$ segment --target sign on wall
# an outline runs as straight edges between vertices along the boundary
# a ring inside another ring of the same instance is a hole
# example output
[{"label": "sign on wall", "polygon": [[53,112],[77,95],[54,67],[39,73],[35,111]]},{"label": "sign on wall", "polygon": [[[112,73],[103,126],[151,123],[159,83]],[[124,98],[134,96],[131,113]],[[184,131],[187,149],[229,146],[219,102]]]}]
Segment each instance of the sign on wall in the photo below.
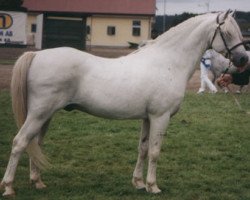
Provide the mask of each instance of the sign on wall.
[{"label": "sign on wall", "polygon": [[26,29],[27,13],[10,11],[1,11],[0,9],[0,44],[11,44],[26,45],[27,43],[26,33]]}]

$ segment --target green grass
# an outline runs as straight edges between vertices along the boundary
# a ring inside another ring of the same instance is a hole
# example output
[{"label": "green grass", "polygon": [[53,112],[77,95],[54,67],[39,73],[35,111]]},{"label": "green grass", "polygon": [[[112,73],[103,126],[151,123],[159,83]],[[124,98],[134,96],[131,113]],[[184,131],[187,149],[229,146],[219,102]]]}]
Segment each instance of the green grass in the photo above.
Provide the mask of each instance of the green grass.
[{"label": "green grass", "polygon": [[[70,112],[60,111],[54,116],[45,139],[44,150],[50,159],[52,167],[43,173],[43,178],[48,187],[40,192],[29,186],[28,167],[28,158],[25,154],[20,161],[16,175],[15,186],[17,194],[16,199],[27,200],[31,199],[42,200],[48,199],[97,200],[160,200],[245,200],[250,199],[250,116],[239,110],[231,96],[225,94],[207,95],[197,95],[193,93],[187,93],[180,112],[171,120],[163,145],[158,166],[158,184],[162,191],[158,196],[134,189],[131,183],[131,179],[137,156],[138,135],[140,128],[140,121],[120,121],[100,119],[77,111]],[[9,93],[0,91],[0,177],[3,176],[8,160],[12,140],[16,132],[11,109]],[[250,111],[250,93],[238,96],[243,108]]]},{"label": "green grass", "polygon": [[2,59],[0,59],[0,64],[5,65],[14,65],[14,64],[16,60]]}]

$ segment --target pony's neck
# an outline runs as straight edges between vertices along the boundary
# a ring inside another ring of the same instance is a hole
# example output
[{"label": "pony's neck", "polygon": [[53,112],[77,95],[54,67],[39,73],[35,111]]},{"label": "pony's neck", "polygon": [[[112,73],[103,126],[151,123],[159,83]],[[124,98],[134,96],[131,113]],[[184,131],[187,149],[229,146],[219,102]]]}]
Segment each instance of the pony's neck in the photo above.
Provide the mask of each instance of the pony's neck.
[{"label": "pony's neck", "polygon": [[157,38],[155,42],[162,50],[164,53],[164,49],[167,50],[168,55],[170,51],[174,51],[178,57],[175,57],[175,62],[185,76],[187,80],[191,77],[202,56],[210,44],[211,35],[214,33],[216,24],[215,21],[216,16],[213,14],[205,14],[207,15],[198,16],[188,20],[185,22],[171,29],[167,32],[158,38]]}]

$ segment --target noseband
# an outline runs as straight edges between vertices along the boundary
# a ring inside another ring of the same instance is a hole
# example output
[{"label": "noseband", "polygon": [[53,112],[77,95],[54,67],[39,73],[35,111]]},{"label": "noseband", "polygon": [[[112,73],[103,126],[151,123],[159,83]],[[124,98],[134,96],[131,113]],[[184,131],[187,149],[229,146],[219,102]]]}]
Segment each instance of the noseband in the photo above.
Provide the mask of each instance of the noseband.
[{"label": "noseband", "polygon": [[219,18],[220,14],[218,14],[216,19],[217,27],[212,38],[211,44],[210,47],[212,48],[213,43],[215,38],[217,34],[218,31],[220,35],[222,39],[222,40],[227,52],[225,56],[225,57],[230,59],[231,62],[231,55],[233,54],[232,51],[233,50],[241,45],[245,46],[246,44],[250,43],[250,41],[244,41],[237,44],[230,48],[228,46],[226,42],[224,33],[222,32],[221,27],[225,22],[226,21],[220,22],[219,23]]}]

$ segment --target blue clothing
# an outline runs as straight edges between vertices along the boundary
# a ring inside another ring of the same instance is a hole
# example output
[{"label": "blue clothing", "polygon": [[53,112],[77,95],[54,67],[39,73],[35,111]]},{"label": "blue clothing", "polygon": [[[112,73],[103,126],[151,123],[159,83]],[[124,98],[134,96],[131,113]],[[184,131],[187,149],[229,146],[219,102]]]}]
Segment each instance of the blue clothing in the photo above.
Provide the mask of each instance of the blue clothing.
[{"label": "blue clothing", "polygon": [[210,59],[202,57],[201,61],[203,65],[207,68],[210,68],[211,66],[210,62],[207,62],[205,61]]}]

